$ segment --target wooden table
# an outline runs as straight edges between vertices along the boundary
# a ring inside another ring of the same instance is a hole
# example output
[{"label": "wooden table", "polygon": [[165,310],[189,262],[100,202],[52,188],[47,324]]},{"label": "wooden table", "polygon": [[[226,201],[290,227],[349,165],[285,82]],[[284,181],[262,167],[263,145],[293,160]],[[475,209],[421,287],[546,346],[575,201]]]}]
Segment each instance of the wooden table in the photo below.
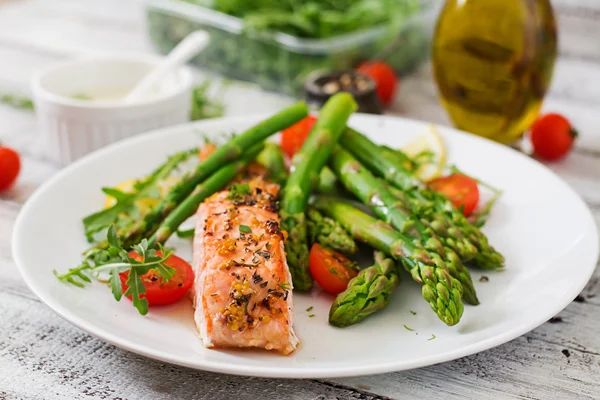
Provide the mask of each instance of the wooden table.
[{"label": "wooden table", "polygon": [[[373,376],[325,380],[278,380],[237,377],[191,370],[164,364],[137,356],[104,343],[75,328],[50,311],[30,292],[21,279],[11,255],[11,235],[15,219],[22,205],[36,188],[59,169],[48,162],[31,113],[0,106],[0,141],[19,150],[23,157],[23,169],[17,187],[0,195],[0,399],[73,399],[86,398],[109,399],[259,399],[276,398],[299,399],[455,398],[468,399],[516,398],[535,399],[600,398],[600,295],[600,274],[598,270],[581,295],[554,319],[525,335],[497,348],[455,361],[417,370]],[[0,1],[0,91],[27,93],[29,76],[40,67],[77,54],[100,51],[152,51],[144,36],[142,6],[136,2],[120,0]],[[576,149],[567,160],[550,167],[574,187],[586,201],[600,224],[600,3],[596,0],[556,0],[555,6],[559,21],[561,57],[557,64],[554,81],[544,109],[561,111],[574,121],[581,133]],[[396,114],[447,124],[444,112],[438,105],[429,67],[424,66],[419,72],[403,80],[400,96],[391,111]],[[275,110],[285,99],[247,87],[232,87],[228,93],[228,115]],[[565,264],[565,275],[571,269]]]}]

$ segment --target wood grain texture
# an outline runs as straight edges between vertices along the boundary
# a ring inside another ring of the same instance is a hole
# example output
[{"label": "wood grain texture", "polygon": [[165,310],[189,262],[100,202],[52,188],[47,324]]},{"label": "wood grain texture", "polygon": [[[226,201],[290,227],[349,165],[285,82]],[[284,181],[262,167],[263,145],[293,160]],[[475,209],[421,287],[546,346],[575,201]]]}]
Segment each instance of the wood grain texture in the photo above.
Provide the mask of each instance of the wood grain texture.
[{"label": "wood grain texture", "polygon": [[[0,106],[0,141],[18,149],[23,156],[23,169],[18,186],[0,196],[0,399],[250,399],[382,399],[386,397],[404,399],[507,399],[599,399],[600,393],[597,378],[600,373],[600,270],[596,271],[580,297],[550,322],[517,339],[491,350],[448,363],[406,372],[333,380],[278,380],[237,377],[203,372],[167,365],[140,357],[99,341],[62,320],[37,300],[20,278],[10,250],[12,227],[22,205],[35,189],[59,169],[48,161],[31,113]],[[29,93],[28,81],[32,73],[49,64],[73,55],[109,51],[151,52],[143,31],[143,14],[137,1],[111,0],[21,0],[0,3],[0,92]],[[560,31],[560,58],[544,109],[561,111],[576,122],[581,134],[575,151],[566,161],[549,166],[576,190],[592,208],[596,221],[600,224],[600,47],[600,3],[596,0],[555,0]],[[411,76],[403,79],[399,96],[389,113],[445,124],[449,121],[438,103],[430,68],[425,66]],[[291,100],[273,94],[261,92],[250,86],[234,86],[227,91],[228,115],[272,111]]]}]

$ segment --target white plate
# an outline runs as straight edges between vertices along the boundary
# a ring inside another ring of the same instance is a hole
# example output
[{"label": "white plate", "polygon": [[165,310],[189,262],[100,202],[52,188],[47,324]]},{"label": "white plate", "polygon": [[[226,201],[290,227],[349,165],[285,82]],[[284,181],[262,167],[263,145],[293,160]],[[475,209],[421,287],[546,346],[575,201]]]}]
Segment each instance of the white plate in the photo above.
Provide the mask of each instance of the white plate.
[{"label": "white plate", "polygon": [[[505,190],[484,230],[490,240],[506,257],[506,270],[502,272],[472,271],[481,306],[466,306],[462,321],[456,327],[446,327],[435,315],[420,295],[420,286],[405,277],[387,309],[352,327],[339,329],[328,325],[327,318],[331,297],[317,290],[310,294],[295,296],[296,331],[303,344],[296,353],[288,357],[266,352],[210,350],[203,348],[193,325],[191,304],[187,300],[171,307],[153,309],[145,318],[139,315],[126,298],[117,304],[106,286],[96,283],[82,289],[60,283],[52,274],[53,268],[62,271],[79,264],[81,252],[87,247],[80,219],[104,205],[100,187],[114,185],[127,178],[140,177],[162,162],[167,154],[200,144],[200,133],[222,134],[240,130],[261,119],[261,117],[213,120],[161,130],[118,143],[91,155],[68,167],[40,188],[25,205],[17,220],[13,238],[13,254],[27,284],[56,313],[85,331],[117,346],[162,361],[199,369],[227,373],[268,377],[320,378],[372,374],[421,367],[458,358],[494,347],[517,337],[540,325],[561,310],[580,293],[593,271],[598,255],[598,234],[590,211],[576,193],[542,165],[506,147],[447,128],[439,128],[449,147],[449,162],[458,164],[461,169]],[[423,123],[399,118],[356,115],[351,120],[352,126],[366,133],[378,142],[398,147],[429,127]],[[190,258],[190,242],[172,240],[181,256]],[[480,275],[487,275],[490,282],[479,282]]]}]

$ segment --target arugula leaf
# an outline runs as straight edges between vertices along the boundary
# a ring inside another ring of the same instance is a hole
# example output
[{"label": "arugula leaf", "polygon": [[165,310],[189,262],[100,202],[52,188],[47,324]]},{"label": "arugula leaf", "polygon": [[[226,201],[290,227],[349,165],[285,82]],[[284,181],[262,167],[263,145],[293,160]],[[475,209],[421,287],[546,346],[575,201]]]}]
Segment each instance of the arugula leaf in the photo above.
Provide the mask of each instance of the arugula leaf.
[{"label": "arugula leaf", "polygon": [[120,279],[119,274],[118,268],[113,268],[111,272],[111,277],[110,281],[112,293],[116,301],[120,301],[122,297],[122,287]]},{"label": "arugula leaf", "polygon": [[101,189],[103,193],[116,199],[118,201],[117,202],[125,200],[126,198],[130,196],[130,194],[129,194],[117,189],[108,187],[104,187]]},{"label": "arugula leaf", "polygon": [[[140,243],[133,246],[133,250],[145,260],[147,256],[148,248],[148,240],[144,238]],[[149,256],[156,255],[154,254],[149,254]]]},{"label": "arugula leaf", "polygon": [[53,274],[60,280],[66,283],[69,283],[79,287],[83,288],[85,282],[90,283],[91,281],[89,277],[83,272],[91,269],[92,267],[88,261],[83,261],[78,267],[69,269],[66,274],[59,275],[57,271],[53,269]]},{"label": "arugula leaf", "polygon": [[172,278],[176,272],[175,268],[173,268],[163,264],[159,264],[155,267],[156,271],[163,280],[163,282],[166,282]]},{"label": "arugula leaf", "polygon": [[116,227],[113,225],[111,225],[108,230],[107,235],[107,240],[110,246],[117,248],[120,248],[120,243],[116,233]]},{"label": "arugula leaf", "polygon": [[[92,282],[88,274],[97,277],[98,272],[110,271],[110,284],[112,293],[115,300],[120,301],[123,295],[132,296],[133,304],[143,316],[148,312],[148,301],[141,296],[146,292],[141,277],[152,269],[156,270],[157,274],[166,282],[176,274],[175,269],[166,265],[166,261],[171,255],[170,251],[158,245],[158,250],[150,247],[148,241],[144,239],[132,247],[141,257],[141,261],[129,257],[129,252],[122,248],[114,224],[108,228],[107,235],[108,249],[90,251],[80,266],[70,269],[64,275],[59,275],[56,270],[52,272],[61,281],[83,288],[86,283]],[[129,271],[127,282],[128,289],[123,294],[119,273]]]},{"label": "arugula leaf", "polygon": [[142,315],[146,315],[148,311],[148,302],[146,298],[141,296],[146,293],[146,291],[137,268],[131,268],[126,284],[128,287],[124,294],[126,296],[132,296],[133,305],[138,311]]},{"label": "arugula leaf", "polygon": [[[126,225],[130,220],[136,221],[140,215],[129,215],[138,211],[135,203],[135,199],[148,197],[162,180],[167,179],[177,167],[193,155],[197,154],[197,149],[192,149],[177,153],[169,157],[166,162],[153,171],[148,177],[135,184],[136,191],[131,193],[122,193],[115,197],[118,201],[115,205],[84,217],[83,221],[85,233],[89,240],[91,241],[93,234],[107,228],[112,224],[118,223]],[[130,217],[131,218],[123,218],[123,214]]]}]

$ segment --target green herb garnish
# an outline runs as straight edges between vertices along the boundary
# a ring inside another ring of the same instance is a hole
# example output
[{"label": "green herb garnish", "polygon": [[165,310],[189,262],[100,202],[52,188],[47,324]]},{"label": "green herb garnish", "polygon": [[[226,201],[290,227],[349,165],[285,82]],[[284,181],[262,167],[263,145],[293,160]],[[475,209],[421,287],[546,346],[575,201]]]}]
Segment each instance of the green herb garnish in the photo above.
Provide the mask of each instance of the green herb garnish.
[{"label": "green herb garnish", "polygon": [[284,290],[290,290],[292,286],[291,285],[289,282],[279,282],[277,286]]},{"label": "green herb garnish", "polygon": [[70,96],[73,99],[82,100],[87,101],[92,100],[92,97],[83,93],[78,93]]},{"label": "green herb garnish", "polygon": [[406,330],[410,331],[414,331],[414,329],[410,328],[406,325],[403,325]]},{"label": "green herb garnish", "polygon": [[229,195],[228,193],[227,199],[232,200],[242,200],[244,196],[245,196],[251,193],[250,185],[246,184],[233,184],[230,188]]},{"label": "green herb garnish", "polygon": [[[77,268],[69,269],[67,273],[60,275],[54,270],[54,275],[61,281],[80,287],[91,281],[90,276],[105,271],[110,273],[110,285],[114,298],[119,302],[123,295],[132,297],[133,304],[141,315],[145,315],[148,311],[148,303],[146,298],[141,296],[146,292],[141,276],[154,269],[164,282],[172,278],[175,273],[175,269],[166,265],[166,261],[172,253],[158,245],[158,249],[150,248],[147,239],[143,240],[131,248],[142,258],[139,260],[129,257],[129,252],[122,247],[116,233],[115,225],[110,225],[107,234],[107,240],[108,246],[107,250],[100,250],[88,254],[86,260]],[[119,274],[126,271],[130,271],[126,284],[128,288],[123,294]],[[161,255],[157,255],[157,250],[161,250]]]},{"label": "green herb garnish", "polygon": [[18,95],[12,94],[4,94],[0,96],[0,103],[3,103],[19,109],[26,110],[33,110],[34,106],[33,101],[29,98]]},{"label": "green herb garnish", "polygon": [[503,191],[481,180],[469,175],[465,173],[455,166],[451,166],[450,171],[454,174],[459,174],[464,175],[476,181],[480,185],[486,188],[494,193],[493,197],[484,205],[482,209],[478,211],[473,213],[469,218],[470,223],[478,228],[483,227],[487,221],[493,207],[497,201],[503,193]]},{"label": "green herb garnish", "polygon": [[250,227],[242,224],[242,225],[239,226],[239,231],[242,233],[252,233],[252,231]]},{"label": "green herb garnish", "polygon": [[[221,99],[217,100],[210,97],[209,90],[212,85],[212,81],[206,81],[194,88],[192,96],[192,108],[190,118],[193,121],[204,119],[221,117],[224,114],[225,108],[224,104]],[[224,85],[221,85],[220,96],[222,99]]]},{"label": "green herb garnish", "polygon": [[437,337],[433,334],[431,335],[433,336],[427,339],[428,341],[433,340]]},{"label": "green herb garnish", "polygon": [[313,310],[313,306],[311,306],[307,308],[306,311],[307,312],[309,312]]}]

